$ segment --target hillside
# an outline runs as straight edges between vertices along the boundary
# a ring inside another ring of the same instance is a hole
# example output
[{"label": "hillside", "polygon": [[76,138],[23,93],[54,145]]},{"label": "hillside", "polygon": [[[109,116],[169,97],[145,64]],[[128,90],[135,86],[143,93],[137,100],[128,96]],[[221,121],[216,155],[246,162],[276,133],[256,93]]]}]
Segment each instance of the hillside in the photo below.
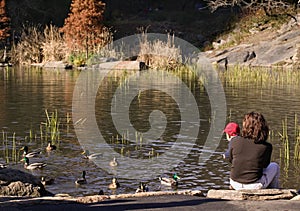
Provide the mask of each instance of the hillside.
[{"label": "hillside", "polygon": [[300,47],[299,43],[300,37],[300,15],[299,13],[292,16],[283,16],[281,20],[277,19],[276,20],[263,18],[255,21],[257,22],[250,21],[246,28],[240,24],[229,33],[219,37],[218,41],[212,43],[213,49],[206,51],[206,55],[210,58],[212,62],[224,67],[227,68],[226,65],[266,66],[270,66],[291,67],[299,69],[300,65]]},{"label": "hillside", "polygon": [[[129,0],[125,1],[109,0],[102,0],[106,3],[105,20],[104,24],[112,30],[114,39],[117,39],[143,31],[155,33],[170,33],[189,42],[199,48],[206,51],[208,57],[214,62],[218,63],[225,61],[230,64],[240,64],[242,63],[254,65],[294,64],[298,57],[298,47],[297,39],[299,39],[299,16],[291,16],[285,15],[267,19],[258,19],[263,15],[259,14],[250,15],[241,13],[239,9],[235,8],[223,8],[211,13],[202,1],[192,0],[179,0],[175,1],[171,0],[160,1],[152,0]],[[42,27],[51,24],[61,27],[64,23],[64,19],[68,16],[71,0],[50,0],[36,1],[29,0],[19,1],[13,0],[7,2],[7,9],[11,19],[11,25],[14,37],[19,35],[23,25],[28,26],[37,25]],[[281,52],[278,54],[273,54],[273,52]]]}]

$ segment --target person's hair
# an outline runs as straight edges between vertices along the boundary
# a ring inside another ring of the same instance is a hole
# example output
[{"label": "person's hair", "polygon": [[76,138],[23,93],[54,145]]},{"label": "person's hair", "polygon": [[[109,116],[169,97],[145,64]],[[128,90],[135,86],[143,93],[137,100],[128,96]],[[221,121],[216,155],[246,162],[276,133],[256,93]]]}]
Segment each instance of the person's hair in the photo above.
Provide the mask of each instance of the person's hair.
[{"label": "person's hair", "polygon": [[261,143],[267,140],[269,133],[269,128],[266,121],[264,117],[261,113],[254,112],[250,112],[244,116],[243,122],[242,135],[243,137],[253,139],[255,143]]}]

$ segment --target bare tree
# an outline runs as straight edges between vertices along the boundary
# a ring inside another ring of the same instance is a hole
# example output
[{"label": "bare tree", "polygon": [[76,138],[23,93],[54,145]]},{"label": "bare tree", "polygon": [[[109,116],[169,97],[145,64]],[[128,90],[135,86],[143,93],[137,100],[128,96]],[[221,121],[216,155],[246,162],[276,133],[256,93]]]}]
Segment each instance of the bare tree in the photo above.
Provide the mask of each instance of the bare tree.
[{"label": "bare tree", "polygon": [[245,9],[256,10],[263,8],[267,15],[271,15],[272,13],[277,11],[278,9],[283,10],[281,9],[286,9],[292,7],[292,5],[291,1],[283,0],[205,0],[212,12],[213,11],[214,11],[221,7],[228,7],[228,6],[232,7],[237,6]]}]

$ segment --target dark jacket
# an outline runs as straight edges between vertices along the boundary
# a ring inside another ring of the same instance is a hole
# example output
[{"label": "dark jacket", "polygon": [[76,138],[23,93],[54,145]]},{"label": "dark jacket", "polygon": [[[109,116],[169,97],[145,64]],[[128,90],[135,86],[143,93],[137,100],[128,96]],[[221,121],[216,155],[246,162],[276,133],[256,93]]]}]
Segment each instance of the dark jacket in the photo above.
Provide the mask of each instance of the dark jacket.
[{"label": "dark jacket", "polygon": [[238,137],[231,140],[231,145],[229,157],[229,162],[232,163],[231,167],[230,178],[237,182],[245,184],[253,183],[260,179],[263,173],[263,168],[265,168],[269,165],[271,157],[272,151],[272,145],[267,142],[256,144],[254,140],[248,139],[242,137]]}]

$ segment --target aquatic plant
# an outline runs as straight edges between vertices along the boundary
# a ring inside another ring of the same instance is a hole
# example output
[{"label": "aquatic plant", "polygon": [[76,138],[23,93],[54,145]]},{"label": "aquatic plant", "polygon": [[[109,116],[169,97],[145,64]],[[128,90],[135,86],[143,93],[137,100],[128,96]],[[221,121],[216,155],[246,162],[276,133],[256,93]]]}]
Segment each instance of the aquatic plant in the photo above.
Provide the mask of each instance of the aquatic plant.
[{"label": "aquatic plant", "polygon": [[278,133],[280,137],[280,139],[282,143],[283,148],[284,149],[280,148],[280,157],[283,157],[288,160],[290,159],[289,141],[288,135],[287,124],[287,118],[286,116],[284,120],[282,120],[282,130],[281,134],[279,131]]},{"label": "aquatic plant", "polygon": [[[288,132],[288,120],[286,116],[284,120],[282,120],[282,131],[280,132],[278,132],[281,142],[280,155],[280,157],[285,159],[286,160],[290,160],[290,151],[293,151],[293,159],[296,160],[300,160],[300,126],[298,125],[298,121],[297,114],[295,114],[294,117],[294,129],[293,133],[289,135]],[[290,138],[288,137],[293,137],[294,142],[292,144]]]},{"label": "aquatic plant", "polygon": [[250,84],[254,86],[258,85],[269,86],[273,84],[282,85],[290,85],[299,84],[300,80],[300,72],[295,70],[287,69],[280,67],[248,67],[236,65],[236,66],[229,67],[226,71],[218,71],[220,77],[225,85],[236,86],[238,87],[242,84]]},{"label": "aquatic plant", "polygon": [[60,124],[58,117],[58,114],[56,109],[55,112],[52,112],[51,117],[49,114],[46,108],[46,110],[45,110],[46,118],[47,118],[45,123],[44,123],[46,130],[46,136],[49,132],[50,134],[50,140],[53,141],[58,141],[60,136],[59,126]]},{"label": "aquatic plant", "polygon": [[[13,132],[12,136],[8,136],[8,132],[5,132],[3,129],[2,131],[2,146],[4,150],[3,149],[4,156],[3,156],[6,162],[6,163],[10,163],[10,161],[17,163],[19,159],[19,154],[16,145],[16,134],[17,133]],[[10,143],[10,139],[11,139],[12,145],[8,144]]]},{"label": "aquatic plant", "polygon": [[294,154],[294,159],[296,160],[300,160],[300,126],[298,125],[298,121],[297,114],[295,114],[295,119],[294,117],[295,121],[294,119],[295,124],[294,125],[295,129],[294,134],[295,132],[295,139]]}]

